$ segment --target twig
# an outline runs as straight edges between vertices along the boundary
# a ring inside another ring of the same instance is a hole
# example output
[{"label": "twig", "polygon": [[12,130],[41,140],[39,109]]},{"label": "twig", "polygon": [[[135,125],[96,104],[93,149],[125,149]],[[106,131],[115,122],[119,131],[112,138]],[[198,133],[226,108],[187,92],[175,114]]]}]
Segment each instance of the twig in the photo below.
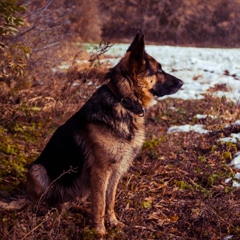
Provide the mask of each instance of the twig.
[{"label": "twig", "polygon": [[44,221],[39,224],[29,232],[22,238],[22,240],[25,239],[32,233],[37,229],[48,220],[46,218]]},{"label": "twig", "polygon": [[57,178],[53,181],[51,183],[45,190],[43,194],[40,197],[36,203],[34,207],[36,213],[38,211],[39,207],[42,203],[44,198],[47,194],[49,191],[53,186],[56,182],[58,180],[63,176],[66,174],[68,174],[72,172],[75,172],[77,168],[71,169],[71,167],[68,171],[64,172]]},{"label": "twig", "polygon": [[90,64],[90,67],[94,65],[93,64],[97,61],[97,62],[100,66],[100,56],[102,55],[106,52],[107,52],[110,47],[112,47],[111,43],[110,45],[110,41],[109,39],[107,40],[102,40],[99,44],[99,45],[91,55],[89,60]]}]

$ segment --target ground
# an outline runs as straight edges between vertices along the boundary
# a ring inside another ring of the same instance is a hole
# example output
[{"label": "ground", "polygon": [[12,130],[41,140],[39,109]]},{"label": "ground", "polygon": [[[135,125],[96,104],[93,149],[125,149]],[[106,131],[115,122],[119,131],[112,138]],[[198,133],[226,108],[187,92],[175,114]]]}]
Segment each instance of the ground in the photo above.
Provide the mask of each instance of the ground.
[{"label": "ground", "polygon": [[[179,67],[180,61],[175,65],[164,60],[166,69],[179,75],[186,83],[185,90],[179,92],[176,98],[166,98],[158,100],[156,105],[146,113],[146,139],[141,152],[121,181],[118,188],[116,203],[116,212],[118,217],[126,226],[122,229],[108,227],[107,239],[182,239],[186,240],[211,239],[229,239],[236,240],[240,238],[240,188],[233,187],[233,183],[238,181],[235,176],[237,170],[230,164],[240,150],[240,142],[238,137],[233,141],[221,141],[221,139],[240,132],[240,126],[237,121],[240,117],[239,103],[236,99],[223,96],[215,93],[228,92],[233,79],[239,84],[239,73],[235,74],[233,68],[226,74],[221,73],[223,77],[233,75],[227,84],[223,82],[211,84],[205,92],[201,90],[196,98],[180,97],[190,93],[190,88],[197,89],[194,84],[199,79],[204,85],[213,73],[209,66],[199,74],[195,68],[184,65],[190,75],[186,75]],[[37,157],[56,128],[70,117],[93,93],[107,70],[107,64],[100,65],[102,60],[95,59],[91,68],[83,59],[88,60],[89,55],[85,52],[81,52],[82,58],[68,66],[54,69],[55,73],[54,77],[50,84],[46,86],[40,85],[24,86],[11,92],[6,93],[7,98],[1,95],[0,155],[1,159],[0,182],[1,195],[5,196],[12,192],[19,193],[23,192],[27,166]],[[20,211],[0,211],[0,239],[96,239],[96,233],[90,229],[91,222],[90,203],[81,204],[70,204],[61,210],[53,209],[41,215],[35,213],[32,204]],[[173,126],[181,126],[187,124],[191,125],[190,131],[168,131]],[[208,132],[196,132],[194,126],[199,124]],[[106,58],[115,59],[110,51]],[[231,91],[237,98],[236,91]]]}]

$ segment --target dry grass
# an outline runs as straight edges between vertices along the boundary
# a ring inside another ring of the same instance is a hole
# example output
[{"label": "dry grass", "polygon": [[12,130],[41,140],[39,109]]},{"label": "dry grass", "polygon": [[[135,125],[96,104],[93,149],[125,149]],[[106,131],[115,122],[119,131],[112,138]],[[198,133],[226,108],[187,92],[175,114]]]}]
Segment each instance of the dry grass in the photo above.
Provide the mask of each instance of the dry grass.
[{"label": "dry grass", "polygon": [[[239,127],[231,125],[235,120],[240,119],[240,111],[238,106],[230,102],[207,95],[204,100],[196,100],[166,99],[161,101],[148,112],[146,118],[147,138],[144,144],[142,152],[128,172],[120,182],[117,195],[116,210],[119,219],[127,225],[124,229],[108,228],[106,239],[186,239],[223,239],[227,236],[233,235],[232,239],[240,239],[240,214],[239,210],[240,200],[240,190],[232,188],[230,183],[226,184],[225,179],[234,175],[235,171],[228,165],[236,152],[240,150],[240,143],[219,143],[218,139],[231,133],[240,131]],[[55,129],[68,118],[88,99],[95,90],[106,71],[104,66],[97,67],[79,66],[74,60],[69,70],[56,73],[45,85],[34,85],[15,90],[11,89],[7,95],[1,97],[0,109],[0,159],[0,187],[2,192],[14,189],[17,193],[22,191],[26,174],[26,168],[36,157],[41,151]],[[34,214],[34,206],[29,206],[20,212],[0,212],[0,239],[95,239],[96,235],[91,229],[90,204],[87,202],[82,204],[73,203],[66,206],[61,210],[53,209],[42,215]],[[193,132],[167,134],[167,130],[170,126],[202,123],[211,133],[202,135]],[[213,115],[217,118],[196,119],[196,114]],[[226,124],[231,124],[226,128]]]}]

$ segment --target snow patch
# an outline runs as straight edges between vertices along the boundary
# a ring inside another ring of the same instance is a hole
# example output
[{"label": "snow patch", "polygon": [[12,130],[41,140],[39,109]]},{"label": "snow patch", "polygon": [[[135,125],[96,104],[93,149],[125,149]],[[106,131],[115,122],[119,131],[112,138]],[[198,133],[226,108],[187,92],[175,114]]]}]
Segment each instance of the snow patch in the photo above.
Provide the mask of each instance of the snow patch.
[{"label": "snow patch", "polygon": [[220,142],[225,142],[238,143],[236,142],[240,141],[240,133],[232,133],[230,136],[230,137],[221,138],[217,141]]},{"label": "snow patch", "polygon": [[93,85],[93,82],[91,81],[86,84],[89,86]]},{"label": "snow patch", "polygon": [[228,127],[234,126],[235,127],[240,125],[240,120],[236,120],[233,124],[228,124],[224,127],[226,128],[230,128]]},{"label": "snow patch", "polygon": [[229,165],[236,169],[240,170],[240,152],[237,152],[234,157],[234,158]]},{"label": "snow patch", "polygon": [[235,178],[229,178],[225,180],[225,183],[230,183],[228,182],[232,181],[232,187],[236,187],[236,188],[240,187],[240,173],[238,172],[237,172],[234,177]]},{"label": "snow patch", "polygon": [[[230,183],[232,180],[232,187],[238,187],[236,188],[240,187],[240,174],[238,171],[234,176],[233,178],[229,178],[225,180],[225,183]],[[234,157],[234,158],[230,164],[228,165],[238,170],[240,170],[240,152],[237,152]]]},{"label": "snow patch", "polygon": [[[222,97],[224,96],[234,102],[240,101],[240,90],[239,86],[240,82],[240,49],[224,49],[181,47],[146,45],[146,52],[152,56],[162,64],[164,70],[183,80],[184,82],[182,89],[170,97],[179,98],[186,100],[191,99],[203,99],[205,92],[216,85],[226,85],[226,91],[217,90],[211,94],[215,96]],[[127,44],[114,44],[106,54],[114,56],[118,57],[110,60],[114,66],[125,53],[129,45]],[[169,97],[168,95],[163,98]]]},{"label": "snow patch", "polygon": [[233,238],[233,235],[228,235],[230,236],[227,236],[223,239],[225,240],[229,240]]},{"label": "snow patch", "polygon": [[236,120],[234,124],[232,125],[236,126],[240,125],[240,120]]},{"label": "snow patch", "polygon": [[167,133],[184,132],[188,132],[193,131],[200,134],[207,134],[209,131],[203,128],[203,125],[197,124],[196,125],[192,125],[186,124],[187,125],[177,126],[173,126],[168,129]]},{"label": "snow patch", "polygon": [[218,116],[214,116],[205,114],[197,114],[195,117],[200,120],[201,119],[206,119],[208,117],[214,119],[218,118],[216,117]]}]

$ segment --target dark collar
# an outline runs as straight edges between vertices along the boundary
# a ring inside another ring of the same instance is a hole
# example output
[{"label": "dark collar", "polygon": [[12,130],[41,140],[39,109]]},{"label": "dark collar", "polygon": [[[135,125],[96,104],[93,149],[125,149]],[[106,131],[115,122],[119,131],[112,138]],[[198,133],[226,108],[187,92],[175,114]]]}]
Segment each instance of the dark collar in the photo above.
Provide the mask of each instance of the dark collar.
[{"label": "dark collar", "polygon": [[121,97],[116,91],[110,82],[106,84],[106,85],[113,94],[114,96],[118,98],[119,102],[121,103],[124,108],[134,113],[135,114],[140,115],[138,116],[142,117],[144,116],[146,111],[139,102],[138,102],[130,97]]}]

